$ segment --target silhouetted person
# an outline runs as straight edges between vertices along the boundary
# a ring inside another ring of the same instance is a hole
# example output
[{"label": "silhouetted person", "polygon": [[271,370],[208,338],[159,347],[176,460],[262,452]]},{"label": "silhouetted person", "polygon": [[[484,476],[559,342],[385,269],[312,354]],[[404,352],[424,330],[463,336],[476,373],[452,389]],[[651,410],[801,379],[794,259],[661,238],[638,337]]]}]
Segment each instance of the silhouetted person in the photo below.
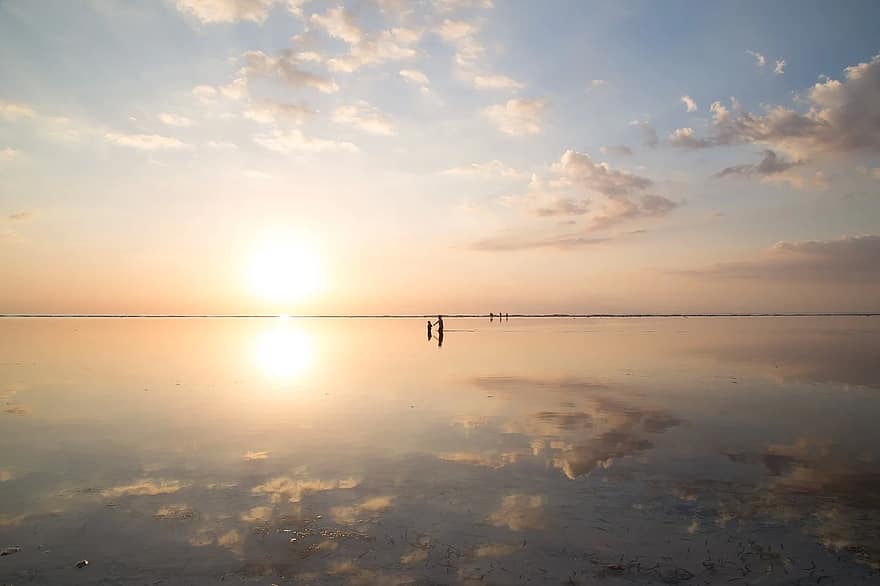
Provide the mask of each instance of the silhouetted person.
[{"label": "silhouetted person", "polygon": [[438,337],[437,335],[438,343],[438,347],[442,347],[444,335],[444,331],[442,327],[442,326],[438,328]]},{"label": "silhouetted person", "polygon": [[437,325],[438,327],[438,336],[442,337],[444,328],[444,325],[442,315],[438,315]]},{"label": "silhouetted person", "polygon": [[491,323],[494,319],[494,314],[490,312],[490,321]]},{"label": "silhouetted person", "polygon": [[432,339],[432,329],[433,325],[431,321],[429,319],[427,322],[427,337],[429,341]]}]

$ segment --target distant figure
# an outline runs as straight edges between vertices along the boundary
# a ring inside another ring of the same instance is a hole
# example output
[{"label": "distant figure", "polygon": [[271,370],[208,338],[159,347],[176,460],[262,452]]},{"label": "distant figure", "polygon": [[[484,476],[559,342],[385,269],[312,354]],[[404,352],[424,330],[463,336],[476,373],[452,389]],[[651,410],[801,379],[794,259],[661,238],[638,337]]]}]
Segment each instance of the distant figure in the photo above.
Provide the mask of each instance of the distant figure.
[{"label": "distant figure", "polygon": [[438,327],[438,334],[441,338],[442,337],[444,328],[444,325],[442,315],[438,315],[437,325]]},{"label": "distant figure", "polygon": [[431,321],[429,319],[427,322],[427,337],[429,341],[432,339],[432,329],[433,325]]},{"label": "distant figure", "polygon": [[490,321],[491,323],[494,319],[494,314],[490,312]]},{"label": "distant figure", "polygon": [[505,316],[505,320],[508,321],[509,321],[509,313],[506,313]]},{"label": "distant figure", "polygon": [[438,337],[437,335],[438,343],[438,347],[442,347],[444,335],[442,325],[438,330]]}]

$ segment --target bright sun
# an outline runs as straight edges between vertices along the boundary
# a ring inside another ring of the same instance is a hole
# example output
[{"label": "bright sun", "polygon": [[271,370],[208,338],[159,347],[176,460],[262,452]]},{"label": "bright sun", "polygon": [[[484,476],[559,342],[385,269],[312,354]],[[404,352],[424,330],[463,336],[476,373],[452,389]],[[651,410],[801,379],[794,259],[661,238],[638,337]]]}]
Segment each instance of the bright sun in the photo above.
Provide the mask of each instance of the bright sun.
[{"label": "bright sun", "polygon": [[315,253],[302,244],[277,240],[265,243],[256,250],[251,258],[249,268],[249,284],[254,293],[265,301],[273,303],[292,303],[301,301],[315,294],[321,285],[319,261]]}]

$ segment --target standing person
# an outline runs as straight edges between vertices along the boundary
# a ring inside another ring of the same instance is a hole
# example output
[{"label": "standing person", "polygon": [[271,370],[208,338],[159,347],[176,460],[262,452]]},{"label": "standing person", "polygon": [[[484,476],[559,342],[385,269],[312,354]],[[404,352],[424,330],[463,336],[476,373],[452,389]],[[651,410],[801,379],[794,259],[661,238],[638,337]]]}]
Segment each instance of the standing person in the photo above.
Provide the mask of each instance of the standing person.
[{"label": "standing person", "polygon": [[438,334],[442,336],[442,335],[444,328],[443,320],[442,315],[438,315],[437,325],[438,327]]},{"label": "standing person", "polygon": [[432,339],[432,329],[433,325],[431,321],[429,319],[427,322],[427,337],[429,341]]}]

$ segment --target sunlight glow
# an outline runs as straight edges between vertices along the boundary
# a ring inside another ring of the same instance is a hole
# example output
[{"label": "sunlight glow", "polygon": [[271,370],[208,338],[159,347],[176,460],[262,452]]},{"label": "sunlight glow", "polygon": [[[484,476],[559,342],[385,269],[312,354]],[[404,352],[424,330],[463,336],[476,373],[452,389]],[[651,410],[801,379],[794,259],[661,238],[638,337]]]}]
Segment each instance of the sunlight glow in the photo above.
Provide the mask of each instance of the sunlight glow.
[{"label": "sunlight glow", "polygon": [[287,240],[275,239],[264,243],[256,249],[251,258],[248,271],[248,280],[253,293],[265,301],[278,304],[284,304],[302,301],[312,296],[319,290],[321,282],[321,273],[317,255],[305,245]]},{"label": "sunlight glow", "polygon": [[255,364],[265,376],[278,382],[290,382],[303,373],[312,362],[314,353],[311,339],[304,331],[294,326],[286,319],[282,319],[269,328],[261,332],[255,340],[253,354]]}]

